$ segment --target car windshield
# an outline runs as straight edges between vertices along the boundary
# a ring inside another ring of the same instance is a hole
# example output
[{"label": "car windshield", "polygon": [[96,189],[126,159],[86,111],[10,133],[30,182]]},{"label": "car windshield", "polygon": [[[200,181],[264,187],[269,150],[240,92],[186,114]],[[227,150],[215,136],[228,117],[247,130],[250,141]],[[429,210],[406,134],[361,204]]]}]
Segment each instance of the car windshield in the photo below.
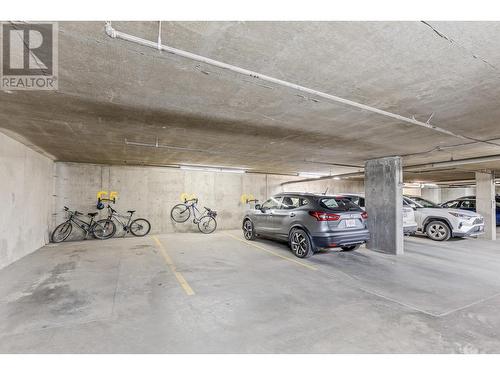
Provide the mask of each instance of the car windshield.
[{"label": "car windshield", "polygon": [[410,199],[419,205],[419,206],[427,208],[439,208],[439,206],[432,202],[428,200],[418,197],[411,197]]},{"label": "car windshield", "polygon": [[331,210],[344,211],[362,211],[358,205],[352,203],[349,199],[342,197],[327,197],[329,198],[324,198],[320,200],[320,204],[324,207]]}]

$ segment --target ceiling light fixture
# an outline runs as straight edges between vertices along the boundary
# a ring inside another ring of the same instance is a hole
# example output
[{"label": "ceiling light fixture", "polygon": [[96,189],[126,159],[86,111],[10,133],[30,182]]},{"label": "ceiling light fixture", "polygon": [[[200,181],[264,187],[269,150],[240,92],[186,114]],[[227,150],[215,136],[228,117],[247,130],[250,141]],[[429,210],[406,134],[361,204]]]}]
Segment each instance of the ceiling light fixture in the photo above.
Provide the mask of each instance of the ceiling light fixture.
[{"label": "ceiling light fixture", "polygon": [[421,188],[422,186],[422,184],[418,182],[414,183],[404,183],[403,186],[405,188]]},{"label": "ceiling light fixture", "polygon": [[181,164],[180,169],[184,170],[199,171],[212,172],[233,173],[242,174],[246,172],[244,169],[232,168],[209,167],[202,166],[182,165]]},{"label": "ceiling light fixture", "polygon": [[307,172],[299,172],[298,175],[299,177],[312,178],[318,178],[323,177],[328,175],[326,174],[315,173]]}]

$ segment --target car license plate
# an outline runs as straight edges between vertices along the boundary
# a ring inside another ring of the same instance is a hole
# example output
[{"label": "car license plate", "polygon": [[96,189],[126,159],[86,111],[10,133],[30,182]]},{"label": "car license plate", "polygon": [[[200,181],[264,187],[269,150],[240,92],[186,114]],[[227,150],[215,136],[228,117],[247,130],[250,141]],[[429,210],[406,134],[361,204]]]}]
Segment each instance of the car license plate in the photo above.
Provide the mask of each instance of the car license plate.
[{"label": "car license plate", "polygon": [[347,219],[346,222],[346,227],[355,227],[356,225],[356,220],[354,219]]}]

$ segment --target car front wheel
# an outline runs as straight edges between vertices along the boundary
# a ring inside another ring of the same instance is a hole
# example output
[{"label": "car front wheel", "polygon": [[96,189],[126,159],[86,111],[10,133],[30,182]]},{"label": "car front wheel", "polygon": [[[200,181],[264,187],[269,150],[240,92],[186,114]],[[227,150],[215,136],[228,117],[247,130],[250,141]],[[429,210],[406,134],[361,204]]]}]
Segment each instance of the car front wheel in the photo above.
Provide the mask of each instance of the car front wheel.
[{"label": "car front wheel", "polygon": [[305,258],[309,257],[314,254],[314,249],[311,241],[308,235],[304,230],[300,229],[294,229],[290,235],[290,247],[295,256],[301,258]]},{"label": "car front wheel", "polygon": [[441,221],[437,220],[436,220],[429,223],[426,228],[426,233],[429,238],[436,241],[444,241],[448,240],[451,236],[451,231],[447,224]]}]

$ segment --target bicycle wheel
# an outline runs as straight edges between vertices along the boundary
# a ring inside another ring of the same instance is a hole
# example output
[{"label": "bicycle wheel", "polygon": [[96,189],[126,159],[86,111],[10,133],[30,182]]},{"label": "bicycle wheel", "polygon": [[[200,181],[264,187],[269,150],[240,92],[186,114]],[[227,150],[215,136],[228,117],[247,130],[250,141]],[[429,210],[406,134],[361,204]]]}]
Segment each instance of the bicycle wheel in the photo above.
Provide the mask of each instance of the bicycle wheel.
[{"label": "bicycle wheel", "polygon": [[210,234],[211,233],[216,229],[217,225],[217,224],[216,220],[212,217],[208,216],[203,216],[198,223],[198,227],[201,232],[206,234]]},{"label": "bicycle wheel", "polygon": [[51,236],[51,238],[52,242],[57,243],[65,241],[69,236],[71,234],[72,230],[73,227],[71,222],[69,221],[65,221],[67,222],[62,223],[55,228]]},{"label": "bicycle wheel", "polygon": [[189,207],[184,204],[179,204],[175,206],[174,206],[171,211],[171,217],[175,222],[182,223],[188,220],[190,216],[191,212],[189,208]]},{"label": "bicycle wheel", "polygon": [[92,234],[93,234],[95,238],[103,240],[106,239],[113,237],[116,232],[116,226],[114,222],[112,220],[108,219],[103,219],[96,222],[95,223],[92,228]]},{"label": "bicycle wheel", "polygon": [[140,218],[135,220],[130,224],[130,232],[135,236],[141,237],[147,235],[151,228],[150,222],[145,219]]}]

